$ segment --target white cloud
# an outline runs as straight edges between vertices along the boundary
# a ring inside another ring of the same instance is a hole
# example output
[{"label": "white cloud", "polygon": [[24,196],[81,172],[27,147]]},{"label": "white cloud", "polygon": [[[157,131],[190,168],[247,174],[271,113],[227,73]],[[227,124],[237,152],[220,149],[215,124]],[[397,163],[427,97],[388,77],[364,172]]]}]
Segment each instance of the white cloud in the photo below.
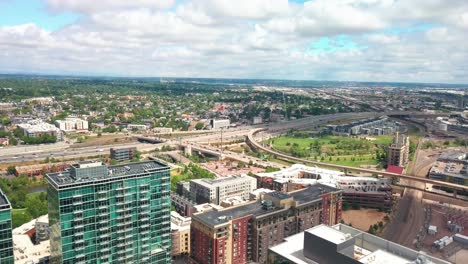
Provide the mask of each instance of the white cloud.
[{"label": "white cloud", "polygon": [[400,38],[397,36],[393,35],[377,34],[373,34],[368,37],[368,40],[373,43],[382,44],[395,44],[400,42]]},{"label": "white cloud", "polygon": [[123,10],[131,8],[143,8],[162,9],[166,9],[174,5],[175,0],[45,0],[51,10],[55,12],[71,11],[75,12],[84,13],[91,13],[112,10]]},{"label": "white cloud", "polygon": [[[0,27],[0,72],[29,72],[75,74],[103,74],[123,76],[156,76],[254,78],[322,79],[383,81],[467,82],[468,52],[464,44],[468,41],[466,30],[468,23],[468,1],[416,0],[409,1],[381,0],[316,0],[300,4],[294,4],[284,0],[186,0],[176,5],[170,0],[157,1],[149,0],[122,1],[108,0],[98,1],[84,0],[45,0],[52,11],[59,12],[78,12],[83,14],[79,20],[59,30],[50,32],[34,24]],[[341,48],[333,52],[311,52],[311,44],[326,37],[332,40],[346,35],[339,44],[346,45],[346,41],[353,41],[358,48]],[[421,24],[433,25],[427,30],[403,30]],[[403,29],[402,33],[389,34],[387,30]]]}]

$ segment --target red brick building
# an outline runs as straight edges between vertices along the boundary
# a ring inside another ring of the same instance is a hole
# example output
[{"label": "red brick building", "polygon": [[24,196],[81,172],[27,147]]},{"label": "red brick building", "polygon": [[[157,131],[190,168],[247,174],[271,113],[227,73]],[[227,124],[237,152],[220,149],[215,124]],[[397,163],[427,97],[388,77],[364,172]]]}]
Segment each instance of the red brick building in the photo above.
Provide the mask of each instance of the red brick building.
[{"label": "red brick building", "polygon": [[342,191],[325,185],[318,184],[290,193],[278,192],[266,193],[263,201],[257,201],[221,210],[215,210],[192,215],[191,234],[191,248],[190,263],[201,264],[241,264],[253,262],[266,263],[268,248],[283,242],[284,238],[323,223],[333,225],[341,221],[341,199]]}]

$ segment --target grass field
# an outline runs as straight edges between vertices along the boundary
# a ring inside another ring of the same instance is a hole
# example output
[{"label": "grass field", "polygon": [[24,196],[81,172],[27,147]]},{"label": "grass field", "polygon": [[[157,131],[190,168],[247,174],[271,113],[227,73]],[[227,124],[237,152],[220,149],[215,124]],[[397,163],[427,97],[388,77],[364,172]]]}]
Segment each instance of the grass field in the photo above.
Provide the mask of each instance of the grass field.
[{"label": "grass field", "polygon": [[392,136],[376,136],[365,138],[358,138],[339,136],[326,136],[318,138],[302,138],[287,136],[282,136],[271,140],[273,147],[278,150],[299,157],[308,158],[328,163],[357,167],[363,165],[379,165],[377,153],[384,151],[381,145],[389,145],[392,141]]}]

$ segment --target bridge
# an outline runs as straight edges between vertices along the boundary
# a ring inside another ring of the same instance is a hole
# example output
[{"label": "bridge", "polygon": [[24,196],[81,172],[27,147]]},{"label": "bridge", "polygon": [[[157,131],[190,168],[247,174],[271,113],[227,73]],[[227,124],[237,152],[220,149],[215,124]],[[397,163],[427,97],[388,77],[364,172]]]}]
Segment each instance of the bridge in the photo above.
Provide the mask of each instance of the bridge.
[{"label": "bridge", "polygon": [[315,161],[294,157],[271,149],[263,146],[254,139],[254,135],[262,131],[266,131],[269,129],[263,128],[258,128],[250,131],[247,136],[247,143],[255,149],[264,151],[282,158],[306,164],[310,164],[314,165],[342,170],[346,172],[351,171],[374,174],[380,175],[388,177],[396,177],[402,179],[413,181],[421,182],[427,184],[433,184],[433,185],[445,187],[461,191],[468,191],[468,186],[460,185],[448,182],[439,181],[430,179],[407,175],[375,170],[369,169],[346,166]]}]

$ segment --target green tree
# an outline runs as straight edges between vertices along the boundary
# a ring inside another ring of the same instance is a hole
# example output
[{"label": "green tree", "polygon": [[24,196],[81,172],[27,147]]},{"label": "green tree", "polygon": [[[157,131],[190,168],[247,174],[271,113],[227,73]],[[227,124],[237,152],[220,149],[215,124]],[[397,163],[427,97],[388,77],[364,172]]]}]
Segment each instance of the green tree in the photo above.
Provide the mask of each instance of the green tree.
[{"label": "green tree", "polygon": [[200,130],[204,128],[205,124],[203,122],[199,122],[195,125],[195,129],[198,130]]},{"label": "green tree", "polygon": [[16,174],[17,170],[16,172],[16,167],[14,166],[9,166],[7,169],[8,174],[12,175]]}]

